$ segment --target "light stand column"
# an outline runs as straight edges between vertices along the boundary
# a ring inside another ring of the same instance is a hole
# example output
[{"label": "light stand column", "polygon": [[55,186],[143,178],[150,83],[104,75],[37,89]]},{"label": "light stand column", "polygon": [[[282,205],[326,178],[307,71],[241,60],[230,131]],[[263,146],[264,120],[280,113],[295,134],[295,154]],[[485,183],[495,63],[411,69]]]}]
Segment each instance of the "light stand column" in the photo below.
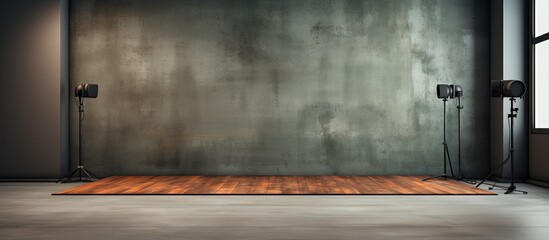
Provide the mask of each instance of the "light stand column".
[{"label": "light stand column", "polygon": [[517,100],[514,98],[510,98],[511,106],[510,114],[508,116],[510,119],[510,143],[511,145],[509,151],[510,151],[511,167],[511,184],[507,189],[506,193],[504,194],[508,194],[514,191],[522,192],[523,194],[527,194],[527,192],[519,190],[517,190],[515,185],[514,182],[514,151],[515,153],[514,144],[514,119],[515,117],[516,119],[519,108],[514,108],[514,102]]},{"label": "light stand column", "polygon": [[[444,121],[443,119],[444,124],[443,131],[444,129],[443,149],[443,172],[440,176],[430,177],[422,180],[425,181],[433,179],[445,179],[452,178],[455,176],[454,175],[449,154],[449,151],[447,146],[446,135],[446,112],[447,98],[443,98],[444,106]],[[448,161],[452,175],[452,177],[450,177],[447,173],[447,164],[446,166],[447,161]]]},{"label": "light stand column", "polygon": [[463,107],[461,104],[461,96],[462,98],[461,92],[459,96],[458,94],[458,107],[457,105],[458,113],[458,175],[456,179],[456,180],[461,181],[463,181],[467,183],[474,184],[477,182],[473,181],[472,181],[467,178],[464,172],[461,156],[461,135],[462,131],[461,124],[461,109],[462,111]]},{"label": "light stand column", "polygon": [[[76,182],[74,181],[86,182],[90,182],[96,181],[93,179],[101,179],[91,172],[85,169],[82,163],[83,159],[83,146],[82,142],[83,136],[82,129],[83,123],[84,105],[82,97],[78,96],[78,117],[79,117],[78,121],[79,149],[78,147],[79,153],[78,166],[71,173],[68,177],[62,178],[57,180],[57,183]],[[72,179],[76,177],[76,173],[78,173],[76,180]]]},{"label": "light stand column", "polygon": [[79,101],[78,109],[79,121],[78,129],[79,131],[79,162],[77,168],[77,169],[81,169],[79,172],[78,170],[79,175],[78,177],[78,181],[82,181],[82,171],[80,171],[83,169],[82,162],[83,157],[82,144],[82,139],[83,139],[82,135],[83,115],[84,110],[84,106],[83,102],[82,97],[78,97]]},{"label": "light stand column", "polygon": [[457,105],[458,113],[458,173],[457,180],[459,181],[463,179],[462,165],[461,158],[461,111],[463,108],[463,106],[461,106],[461,98],[459,95],[458,100],[458,107]]},{"label": "light stand column", "polygon": [[515,153],[514,144],[514,118],[516,118],[519,109],[514,107],[514,102],[517,100],[513,97],[511,97],[510,100],[511,103],[510,112],[508,115],[510,122],[510,143],[509,156],[495,169],[476,186],[478,188],[482,184],[498,170],[501,168],[510,160],[511,164],[511,183],[509,187],[505,187],[500,185],[494,184],[489,189],[493,189],[494,187],[503,188],[507,188],[505,194],[509,194],[515,191],[520,192],[527,195],[527,191],[517,190],[514,184],[514,151]]}]

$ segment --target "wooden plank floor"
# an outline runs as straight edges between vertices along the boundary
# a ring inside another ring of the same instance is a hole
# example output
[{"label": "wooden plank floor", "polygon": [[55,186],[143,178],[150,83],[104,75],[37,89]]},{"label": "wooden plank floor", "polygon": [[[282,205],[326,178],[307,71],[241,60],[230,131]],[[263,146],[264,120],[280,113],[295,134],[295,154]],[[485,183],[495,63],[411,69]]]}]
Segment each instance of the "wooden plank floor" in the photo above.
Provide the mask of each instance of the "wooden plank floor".
[{"label": "wooden plank floor", "polygon": [[427,181],[421,181],[427,176],[113,176],[95,182],[84,184],[52,195],[177,195],[198,194],[202,195],[217,194],[284,194],[288,195],[299,194],[341,195],[349,194],[380,195],[494,195],[494,193],[454,180],[444,180],[434,179]]}]

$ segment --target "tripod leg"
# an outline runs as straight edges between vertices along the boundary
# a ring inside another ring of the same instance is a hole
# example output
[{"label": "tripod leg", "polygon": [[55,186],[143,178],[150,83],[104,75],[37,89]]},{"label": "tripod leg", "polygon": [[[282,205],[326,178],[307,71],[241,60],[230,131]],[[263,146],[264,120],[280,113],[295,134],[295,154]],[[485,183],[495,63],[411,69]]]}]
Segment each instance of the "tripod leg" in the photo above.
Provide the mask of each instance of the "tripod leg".
[{"label": "tripod leg", "polygon": [[447,144],[444,145],[446,153],[448,160],[449,166],[451,171],[452,177],[455,177],[454,174],[452,166],[450,157],[449,152],[447,145]]},{"label": "tripod leg", "polygon": [[506,192],[503,194],[508,194],[512,192],[520,192],[524,194],[528,194],[528,192],[526,191],[516,189],[516,187],[515,185],[509,186],[505,186],[499,185],[496,183],[494,183],[489,189],[491,190],[496,187],[502,189],[506,189]]},{"label": "tripod leg", "polygon": [[511,185],[511,187],[510,185],[504,194],[508,194],[514,191],[515,189],[516,191],[516,189],[515,185]]},{"label": "tripod leg", "polygon": [[423,181],[428,181],[429,180],[438,178],[438,176],[433,176],[435,177],[429,177],[422,180]]},{"label": "tripod leg", "polygon": [[63,179],[69,180],[73,178],[74,174],[80,169],[78,168],[77,168],[70,173],[72,174],[70,174],[66,177],[58,179],[57,182],[58,183],[62,182]]},{"label": "tripod leg", "polygon": [[[444,171],[442,175],[430,177],[424,179],[421,181],[427,181],[433,179],[441,179],[445,180],[451,178],[455,177],[454,176],[453,172],[449,155],[449,153],[446,142],[443,142],[443,149],[445,158],[444,161]],[[446,159],[447,157],[449,164],[450,162],[450,166],[452,173],[452,177],[450,177],[447,175],[446,166]]]},{"label": "tripod leg", "polygon": [[94,173],[88,170],[86,170],[86,172],[95,178],[100,180],[102,178],[97,177]]},{"label": "tripod leg", "polygon": [[488,175],[476,186],[477,188],[482,184],[498,170],[502,167],[508,162],[510,158],[508,158],[504,161]]},{"label": "tripod leg", "polygon": [[470,184],[476,184],[476,181],[469,179],[465,173],[466,172],[464,167],[463,166],[461,162],[459,166],[458,180]]},{"label": "tripod leg", "polygon": [[94,178],[92,178],[88,172],[89,171],[87,171],[84,169],[82,169],[82,171],[90,180],[90,181],[94,182]]}]

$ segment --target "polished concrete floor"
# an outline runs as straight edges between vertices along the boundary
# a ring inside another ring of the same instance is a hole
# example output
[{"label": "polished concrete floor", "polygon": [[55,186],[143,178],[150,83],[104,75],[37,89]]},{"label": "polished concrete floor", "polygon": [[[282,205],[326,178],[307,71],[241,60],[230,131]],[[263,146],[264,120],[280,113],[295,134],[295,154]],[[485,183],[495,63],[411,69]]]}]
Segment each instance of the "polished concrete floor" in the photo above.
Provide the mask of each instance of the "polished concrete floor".
[{"label": "polished concrete floor", "polygon": [[72,187],[79,184],[29,183],[5,183],[0,183],[0,239],[296,239],[515,239],[549,239],[549,189],[526,184],[518,184],[519,189],[529,190],[529,195],[518,194],[490,196],[50,196],[51,193]]}]

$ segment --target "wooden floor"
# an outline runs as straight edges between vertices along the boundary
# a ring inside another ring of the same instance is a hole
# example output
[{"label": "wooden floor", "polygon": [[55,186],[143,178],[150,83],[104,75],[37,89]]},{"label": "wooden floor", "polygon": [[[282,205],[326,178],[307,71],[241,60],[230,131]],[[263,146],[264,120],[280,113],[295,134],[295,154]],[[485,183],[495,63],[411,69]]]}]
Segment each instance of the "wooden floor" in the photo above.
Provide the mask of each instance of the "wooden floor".
[{"label": "wooden floor", "polygon": [[98,181],[86,184],[53,194],[56,195],[141,195],[145,194],[160,195],[172,194],[176,195],[199,194],[283,194],[289,195],[298,194],[336,194],[395,195],[490,195],[495,194],[458,181],[433,179],[428,181],[421,181],[427,176],[113,176]]}]

